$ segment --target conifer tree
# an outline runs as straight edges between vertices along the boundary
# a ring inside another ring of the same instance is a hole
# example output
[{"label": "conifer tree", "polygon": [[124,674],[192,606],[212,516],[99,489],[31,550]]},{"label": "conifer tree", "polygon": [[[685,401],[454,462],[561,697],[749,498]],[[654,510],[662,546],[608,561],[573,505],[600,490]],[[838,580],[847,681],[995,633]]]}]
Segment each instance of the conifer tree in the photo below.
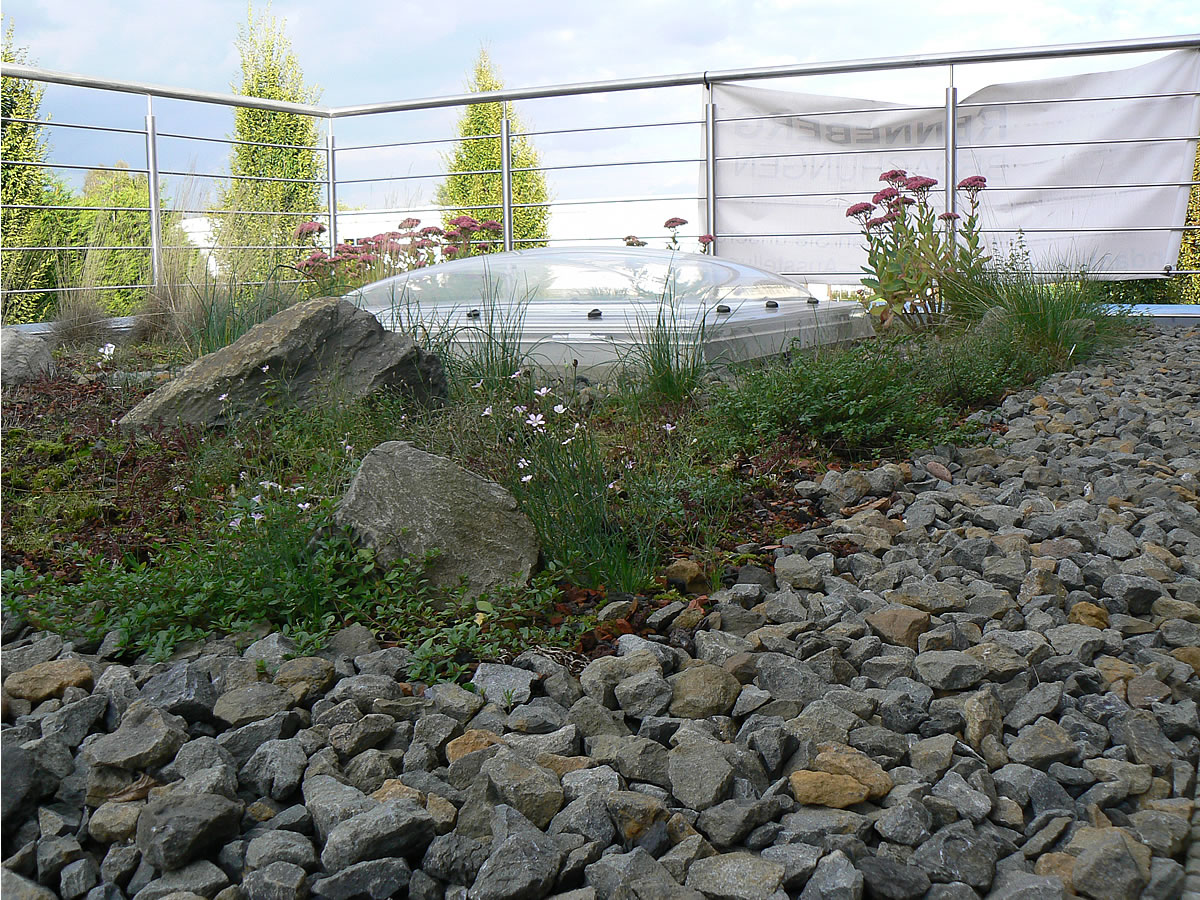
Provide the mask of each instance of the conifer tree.
[{"label": "conifer tree", "polygon": [[[266,280],[279,263],[293,263],[298,253],[290,249],[243,250],[247,247],[285,248],[296,244],[295,228],[323,208],[321,179],[325,169],[317,119],[300,114],[241,108],[235,110],[234,139],[254,143],[232,145],[230,164],[231,182],[221,192],[214,228],[224,267],[232,274],[244,280]],[[232,88],[239,95],[303,104],[316,104],[321,92],[318,86],[305,84],[303,73],[285,32],[286,22],[271,15],[269,7],[256,17],[251,6],[235,43],[241,58],[242,82]],[[236,176],[263,178],[296,180],[253,180]],[[267,215],[292,212],[296,215]]]},{"label": "conifer tree", "polygon": [[[435,194],[435,202],[447,210],[444,215],[446,221],[461,215],[468,215],[480,221],[491,220],[502,221],[502,178],[500,172],[502,158],[500,139],[501,121],[507,112],[511,132],[515,134],[524,130],[510,103],[480,103],[467,106],[458,123],[457,137],[478,139],[457,141],[454,151],[445,158],[448,175]],[[548,235],[550,212],[547,206],[517,207],[519,203],[547,203],[549,195],[544,174],[539,171],[514,171],[540,166],[538,153],[526,137],[516,137],[511,140],[513,219],[513,249],[543,246]],[[474,93],[499,90],[504,87],[486,51],[481,49],[468,89]],[[486,174],[454,174],[479,172],[483,170],[497,170]]]}]

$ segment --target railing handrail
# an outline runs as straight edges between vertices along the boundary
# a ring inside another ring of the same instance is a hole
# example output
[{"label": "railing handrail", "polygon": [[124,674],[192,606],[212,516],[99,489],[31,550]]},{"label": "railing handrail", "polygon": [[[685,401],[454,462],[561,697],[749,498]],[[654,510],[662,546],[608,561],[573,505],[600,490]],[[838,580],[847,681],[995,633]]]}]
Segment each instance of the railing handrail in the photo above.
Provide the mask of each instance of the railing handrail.
[{"label": "railing handrail", "polygon": [[13,63],[0,64],[0,72],[7,76],[51,83],[146,95],[163,98],[301,114],[319,118],[336,118],[497,102],[674,87],[701,86],[724,82],[946,66],[1187,49],[1200,49],[1200,33],[1183,35],[930,54],[918,54],[839,61],[696,72],[668,75],[541,86],[334,107],[276,101],[225,93],[178,88],[161,84],[97,77]]}]

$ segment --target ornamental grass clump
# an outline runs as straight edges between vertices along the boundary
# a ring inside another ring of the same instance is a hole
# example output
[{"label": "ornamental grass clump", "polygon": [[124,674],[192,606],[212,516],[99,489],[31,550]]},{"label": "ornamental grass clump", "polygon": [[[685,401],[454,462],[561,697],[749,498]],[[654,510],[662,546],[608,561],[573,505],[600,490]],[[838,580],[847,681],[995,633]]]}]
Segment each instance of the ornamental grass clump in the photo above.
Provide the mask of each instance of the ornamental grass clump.
[{"label": "ornamental grass clump", "polygon": [[859,220],[867,244],[868,262],[862,284],[872,292],[863,303],[885,325],[894,317],[914,331],[946,324],[954,315],[952,299],[945,291],[945,282],[952,276],[967,278],[981,273],[989,259],[980,234],[979,195],[986,186],[986,178],[977,175],[962,179],[956,187],[967,195],[969,210],[965,218],[954,212],[936,213],[929,196],[938,180],[893,169],[880,174],[880,180],[888,184],[869,200],[849,206],[845,215]]}]

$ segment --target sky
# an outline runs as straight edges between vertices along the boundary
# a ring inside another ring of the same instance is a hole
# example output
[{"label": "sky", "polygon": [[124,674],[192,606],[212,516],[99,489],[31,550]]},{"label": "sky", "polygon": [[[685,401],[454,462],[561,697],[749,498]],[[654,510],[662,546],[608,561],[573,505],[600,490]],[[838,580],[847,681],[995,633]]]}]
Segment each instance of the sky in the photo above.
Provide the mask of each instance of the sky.
[{"label": "sky", "polygon": [[[507,87],[516,87],[796,63],[1200,33],[1200,7],[1192,0],[1015,0],[987,5],[938,0],[840,2],[836,0],[691,0],[605,0],[599,3],[543,0],[334,4],[312,0],[275,0],[269,11],[282,20],[307,80],[322,86],[322,105],[344,105],[460,93],[478,50],[486,47]],[[248,13],[245,0],[4,0],[3,13],[33,63],[49,69],[214,91],[229,91],[240,75],[234,40]],[[565,206],[574,201],[638,196],[695,197],[700,189],[696,163],[551,172],[556,236],[655,230],[659,214],[695,216],[696,199],[665,200],[633,206]],[[526,102],[517,107],[526,128],[538,130],[698,119],[702,114],[699,88]],[[413,148],[338,152],[339,179],[402,176],[403,180],[346,187],[339,200],[363,207],[397,209],[428,205],[442,164],[435,144]],[[566,167],[602,159],[695,158],[702,147],[698,125],[534,138],[545,163]],[[948,74],[942,69],[910,73],[812,79],[769,87],[930,104],[941,103]],[[142,128],[145,100],[51,86],[42,107],[57,121]],[[453,110],[336,122],[337,146],[448,137],[454,132]],[[963,92],[996,82],[1135,65],[1151,57],[1127,56],[1059,62],[958,67],[954,78]],[[56,128],[52,141],[55,161],[85,166],[122,160],[144,165],[144,146],[136,136],[110,138]],[[163,169],[204,174],[188,179],[178,175],[173,191],[203,194],[225,162],[221,144],[167,139],[161,151]],[[228,111],[200,105],[157,101],[158,131],[220,138],[232,132]]]}]

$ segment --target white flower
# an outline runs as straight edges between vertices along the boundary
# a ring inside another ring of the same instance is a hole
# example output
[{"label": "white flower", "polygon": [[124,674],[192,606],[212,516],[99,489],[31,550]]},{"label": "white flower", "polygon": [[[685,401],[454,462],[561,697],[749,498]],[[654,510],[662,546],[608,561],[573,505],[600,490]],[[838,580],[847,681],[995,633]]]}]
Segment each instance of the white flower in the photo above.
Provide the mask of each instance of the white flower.
[{"label": "white flower", "polygon": [[520,479],[522,483],[527,483],[532,480],[533,476],[532,473],[524,476]]},{"label": "white flower", "polygon": [[573,442],[574,437],[570,437],[561,441],[560,443],[562,446],[566,446]]},{"label": "white flower", "polygon": [[481,417],[489,417],[493,415],[493,409],[491,405],[489,405],[481,412]]},{"label": "white flower", "polygon": [[311,508],[311,503],[307,502],[302,502],[297,504],[298,508],[302,511],[306,511]]},{"label": "white flower", "polygon": [[540,397],[544,397],[552,392],[549,387],[542,387],[535,391],[534,394]]},{"label": "white flower", "polygon": [[526,469],[530,464],[528,460],[524,458],[520,458],[517,463],[517,467],[520,469]]},{"label": "white flower", "polygon": [[545,419],[543,415],[539,414],[530,414],[526,420],[526,424],[541,431],[545,423]]},{"label": "white flower", "polygon": [[176,484],[171,490],[177,493],[187,490],[183,484]]},{"label": "white flower", "polygon": [[228,393],[222,393],[218,398],[218,402],[223,402],[227,401],[229,396]]},{"label": "white flower", "polygon": [[509,376],[508,376],[510,380],[514,380],[518,379],[523,375],[522,371],[518,369],[513,373]]},{"label": "white flower", "polygon": [[619,483],[618,481],[611,481],[607,486],[608,490],[613,490],[617,488]]},{"label": "white flower", "polygon": [[106,361],[112,360],[115,350],[115,345],[111,343],[107,343],[98,349],[99,355]]},{"label": "white flower", "polygon": [[629,459],[624,463],[626,470],[632,470],[635,464],[633,460]]},{"label": "white flower", "polygon": [[524,415],[527,411],[527,407],[524,405],[518,405],[513,407],[514,414],[519,415]]},{"label": "white flower", "polygon": [[671,423],[665,423],[662,427],[665,432],[669,435],[676,429],[675,425]]},{"label": "white flower", "polygon": [[556,414],[561,415],[566,412],[566,408],[564,404],[558,404],[553,407],[553,410]]},{"label": "white flower", "polygon": [[251,514],[251,517],[256,524],[266,517],[264,514],[259,512],[255,512]]},{"label": "white flower", "polygon": [[256,504],[261,504],[262,500],[262,495],[260,494],[251,498],[252,502]]},{"label": "white flower", "polygon": [[229,522],[229,527],[235,530],[239,528],[242,522],[242,517],[238,516],[240,517],[236,517]]},{"label": "white flower", "polygon": [[272,481],[267,480],[265,481],[260,481],[259,486],[265,489],[281,489],[281,485],[277,483]]},{"label": "white flower", "polygon": [[484,382],[482,378],[471,386],[476,389],[482,389]]},{"label": "white flower", "polygon": [[266,373],[268,372],[270,367],[269,364],[264,364],[261,368],[262,373]]}]

